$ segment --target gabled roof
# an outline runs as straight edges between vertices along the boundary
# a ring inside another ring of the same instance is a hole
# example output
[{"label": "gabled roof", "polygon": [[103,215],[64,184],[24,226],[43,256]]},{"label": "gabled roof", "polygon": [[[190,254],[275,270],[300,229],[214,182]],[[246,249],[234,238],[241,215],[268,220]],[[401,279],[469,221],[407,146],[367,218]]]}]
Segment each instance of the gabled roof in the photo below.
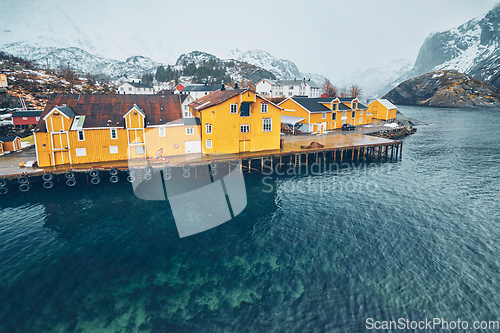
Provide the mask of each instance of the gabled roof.
[{"label": "gabled roof", "polygon": [[125,82],[137,88],[151,88],[153,87],[149,85],[144,83],[127,82]]},{"label": "gabled roof", "polygon": [[299,85],[305,82],[301,79],[297,79],[295,80],[282,80],[278,81],[278,84],[284,86]]},{"label": "gabled roof", "polygon": [[0,142],[11,142],[15,140],[17,138],[21,138],[18,136],[13,136],[9,137],[0,137]]},{"label": "gabled roof", "polygon": [[352,109],[350,107],[343,103],[339,103],[339,107],[338,111],[352,111]]},{"label": "gabled roof", "polygon": [[67,116],[69,118],[71,118],[75,116],[75,114],[73,110],[68,106],[65,104],[61,106],[56,105],[55,108],[56,109],[60,112]]},{"label": "gabled roof", "polygon": [[390,110],[391,109],[396,109],[397,107],[388,100],[386,99],[377,99],[377,101],[383,105],[385,107]]},{"label": "gabled roof", "polygon": [[243,93],[249,90],[251,90],[247,88],[242,89],[237,89],[218,91],[212,93],[208,95],[204,96],[189,104],[189,106],[199,111],[216,105],[220,104],[229,99],[233,97]]},{"label": "gabled roof", "polygon": [[368,109],[368,107],[358,102],[357,109],[361,110],[364,109]]},{"label": "gabled roof", "polygon": [[355,101],[356,97],[340,97],[338,98],[340,102],[347,103],[351,103],[354,99]]},{"label": "gabled roof", "polygon": [[17,111],[13,113],[11,117],[39,117],[42,113],[44,111]]},{"label": "gabled roof", "polygon": [[332,103],[330,102],[336,98],[329,97],[327,98],[319,98],[297,97],[291,97],[290,99],[292,100],[301,106],[306,110],[313,113],[318,112],[331,112],[332,110],[322,104],[323,103],[327,104]]},{"label": "gabled roof", "polygon": [[309,79],[310,80],[306,80],[305,83],[312,88],[319,88],[317,89],[321,88],[316,84],[317,83],[313,81]]},{"label": "gabled roof", "polygon": [[215,85],[195,84],[189,84],[182,90],[183,92],[200,91],[215,91],[220,89],[221,87],[221,85]]},{"label": "gabled roof", "polygon": [[[73,116],[85,116],[83,125],[83,129],[90,128],[125,127],[125,123],[123,115],[130,111],[135,105],[142,110],[146,117],[146,125],[159,125],[174,121],[182,118],[180,97],[178,94],[160,95],[137,95],[133,94],[109,95],[92,95],[52,94],[42,114],[43,118],[58,105],[66,104],[67,108],[73,112]],[[46,132],[46,127],[42,120],[35,126],[35,131]],[[56,107],[62,112],[61,107]]]}]

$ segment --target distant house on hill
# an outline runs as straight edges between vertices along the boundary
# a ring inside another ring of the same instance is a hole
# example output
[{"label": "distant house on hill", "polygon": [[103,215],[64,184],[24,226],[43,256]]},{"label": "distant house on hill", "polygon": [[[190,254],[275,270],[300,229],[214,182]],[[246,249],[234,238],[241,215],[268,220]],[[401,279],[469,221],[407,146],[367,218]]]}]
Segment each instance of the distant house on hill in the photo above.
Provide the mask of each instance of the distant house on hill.
[{"label": "distant house on hill", "polygon": [[153,94],[154,92],[153,88],[149,85],[142,83],[130,82],[126,82],[119,86],[118,91],[119,94]]},{"label": "distant house on hill", "polygon": [[222,85],[218,85],[198,84],[187,84],[180,92],[180,94],[186,95],[187,94],[191,95],[194,99],[195,100],[196,100],[213,92],[221,89]]},{"label": "distant house on hill", "polygon": [[36,125],[40,119],[40,117],[42,113],[42,111],[17,111],[12,114],[13,125],[15,126],[19,126],[24,128],[29,126],[30,125]]},{"label": "distant house on hill", "polygon": [[378,99],[373,101],[367,105],[372,115],[372,118],[383,120],[390,120],[396,118],[397,107],[386,99]]},{"label": "distant house on hill", "polygon": [[320,87],[313,81],[309,80],[304,79],[284,80],[279,80],[263,79],[259,81],[256,85],[256,89],[257,93],[264,96],[273,98],[278,97],[282,97],[303,96],[311,98],[316,98],[320,97]]},{"label": "distant house on hill", "polygon": [[8,87],[8,83],[7,76],[4,74],[0,74],[0,88],[6,88]]}]

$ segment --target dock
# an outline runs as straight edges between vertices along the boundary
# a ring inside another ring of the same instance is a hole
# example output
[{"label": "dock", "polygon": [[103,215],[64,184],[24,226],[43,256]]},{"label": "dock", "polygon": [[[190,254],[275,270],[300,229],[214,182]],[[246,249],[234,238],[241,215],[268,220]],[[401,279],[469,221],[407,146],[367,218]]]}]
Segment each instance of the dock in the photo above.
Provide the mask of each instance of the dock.
[{"label": "dock", "polygon": [[[267,168],[297,167],[317,163],[336,163],[341,164],[347,161],[400,159],[402,155],[403,141],[393,140],[360,134],[339,132],[319,135],[311,135],[283,136],[282,149],[274,150],[228,154],[195,154],[167,157],[167,160],[130,160],[106,162],[38,168],[28,168],[16,167],[4,168],[0,160],[0,195],[18,191],[26,192],[35,187],[51,188],[57,183],[72,186],[79,182],[96,185],[109,178],[109,182],[114,183],[121,181],[127,181],[131,182],[137,177],[143,178],[152,169],[162,169],[164,173],[172,174],[177,173],[187,177],[210,177],[210,173],[214,168],[230,170],[239,165],[241,172],[260,172]],[[320,148],[305,148],[314,142],[320,145],[312,145]]]}]

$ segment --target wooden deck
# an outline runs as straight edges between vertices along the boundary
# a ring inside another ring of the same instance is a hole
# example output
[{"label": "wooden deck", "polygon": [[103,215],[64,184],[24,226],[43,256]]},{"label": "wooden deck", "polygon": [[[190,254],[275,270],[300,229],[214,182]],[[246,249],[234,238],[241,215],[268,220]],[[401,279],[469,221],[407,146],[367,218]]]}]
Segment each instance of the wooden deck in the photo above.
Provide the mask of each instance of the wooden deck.
[{"label": "wooden deck", "polygon": [[[367,156],[377,157],[392,155],[401,156],[402,150],[402,141],[397,141],[359,134],[338,132],[320,135],[313,135],[283,136],[284,144],[282,149],[234,154],[214,154],[210,155],[196,154],[168,157],[167,160],[150,161],[140,160],[106,162],[38,168],[30,168],[18,167],[19,162],[26,162],[26,159],[9,161],[10,167],[4,167],[5,163],[0,163],[0,178],[13,179],[22,174],[34,176],[49,172],[56,174],[60,174],[70,171],[86,173],[93,169],[106,170],[113,168],[120,170],[126,170],[133,167],[140,168],[150,163],[154,166],[162,167],[163,165],[168,164],[173,167],[180,167],[187,163],[194,166],[207,164],[212,161],[234,163],[241,162],[247,170],[252,170],[252,161],[259,160],[261,168],[265,159],[279,159],[280,163],[292,163],[296,165],[302,161],[302,156],[306,155],[306,164],[310,154],[315,154],[316,161],[322,156],[324,160],[328,156],[335,161],[342,162],[344,158],[357,159]],[[325,147],[321,148],[303,149],[300,146],[307,146],[316,141]]]}]

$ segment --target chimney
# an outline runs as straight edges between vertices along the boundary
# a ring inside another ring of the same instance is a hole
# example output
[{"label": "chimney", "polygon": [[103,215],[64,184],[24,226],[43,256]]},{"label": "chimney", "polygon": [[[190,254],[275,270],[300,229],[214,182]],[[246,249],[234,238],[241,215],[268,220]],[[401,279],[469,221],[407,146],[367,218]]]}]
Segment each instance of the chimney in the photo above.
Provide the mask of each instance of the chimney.
[{"label": "chimney", "polygon": [[221,90],[222,91],[226,90],[225,87],[224,83],[223,85],[222,83],[220,91]]},{"label": "chimney", "polygon": [[238,88],[238,83],[235,82],[234,87],[234,89],[238,89],[239,87]]}]

